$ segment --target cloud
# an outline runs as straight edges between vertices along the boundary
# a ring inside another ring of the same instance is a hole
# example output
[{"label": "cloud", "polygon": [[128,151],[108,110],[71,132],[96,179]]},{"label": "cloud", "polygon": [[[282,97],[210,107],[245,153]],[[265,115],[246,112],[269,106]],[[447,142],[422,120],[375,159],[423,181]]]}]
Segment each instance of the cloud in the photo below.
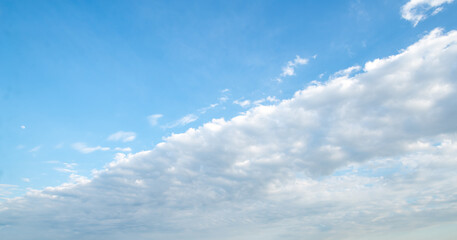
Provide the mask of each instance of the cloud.
[{"label": "cloud", "polygon": [[198,118],[198,116],[194,114],[189,114],[170,124],[164,126],[164,128],[173,128],[179,126],[184,126],[197,120]]},{"label": "cloud", "polygon": [[23,183],[24,182],[28,182],[26,183],[30,182],[30,179],[28,178],[22,178]]},{"label": "cloud", "polygon": [[118,153],[113,161],[101,170],[95,171],[91,179],[75,175],[65,184],[40,190],[31,190],[24,197],[0,203],[0,222],[2,239],[126,239],[255,239],[368,239],[368,235],[378,237],[391,232],[409,233],[428,226],[442,226],[456,221],[457,163],[454,158],[457,154],[457,97],[456,92],[457,30],[445,33],[437,28],[399,54],[367,62],[359,73],[353,76],[345,74],[309,86],[275,105],[257,106],[229,120],[215,119],[195,129],[191,128],[180,134],[172,134],[152,150],[131,154]]},{"label": "cloud", "polygon": [[58,167],[53,169],[59,172],[66,173],[70,173],[72,174],[77,172],[78,171],[74,170],[74,167],[78,165],[75,163],[63,163],[64,167]]},{"label": "cloud", "polygon": [[[332,75],[332,78],[334,78],[346,76],[346,77],[352,74],[353,73],[357,72],[361,70],[361,67],[357,65],[356,66],[352,66],[348,68],[338,71]],[[321,79],[321,76],[320,77]]]},{"label": "cloud", "polygon": [[280,101],[280,100],[275,97],[276,96],[271,97],[273,96],[269,96],[265,98],[264,98],[254,101],[253,102],[254,105],[260,105],[266,102],[272,103],[276,103]]},{"label": "cloud", "polygon": [[25,129],[27,127],[25,125],[21,125],[20,127],[21,129]]},{"label": "cloud", "polygon": [[151,126],[154,126],[158,124],[158,120],[162,117],[164,116],[161,114],[154,114],[152,115],[151,115],[147,117],[148,121]]},{"label": "cloud", "polygon": [[37,146],[29,150],[29,152],[36,152],[40,150],[41,148],[41,146]]},{"label": "cloud", "polygon": [[[9,198],[7,197],[11,195],[18,189],[18,186],[17,185],[5,184],[1,184],[0,182],[0,198],[1,200],[5,200]],[[0,212],[7,210],[7,209],[2,206],[0,201]],[[1,226],[3,225],[0,225],[0,229],[1,231]]]},{"label": "cloud", "polygon": [[59,172],[66,173],[76,173],[76,170],[71,169],[67,168],[55,168],[53,169]]},{"label": "cloud", "polygon": [[219,106],[219,103],[213,103],[215,104],[210,104],[209,106],[199,109],[198,110],[199,113],[201,114],[205,114],[207,111],[216,107]]},{"label": "cloud", "polygon": [[249,106],[251,104],[250,100],[235,100],[233,103],[238,105],[244,108]]},{"label": "cloud", "polygon": [[126,152],[130,152],[133,150],[129,147],[121,148],[119,147],[117,147],[113,150],[118,151]]},{"label": "cloud", "polygon": [[[282,77],[292,76],[295,75],[295,69],[297,66],[307,64],[309,60],[301,57],[297,55],[295,59],[293,61],[289,61],[286,66],[282,68],[282,73],[281,73],[279,78],[275,79],[279,82],[282,82]],[[314,55],[313,58],[315,59]],[[318,56],[316,55],[315,55],[316,57]]]},{"label": "cloud", "polygon": [[136,137],[136,133],[134,132],[129,132],[119,131],[115,133],[110,135],[107,139],[107,140],[112,141],[116,141],[129,142],[133,141]]},{"label": "cloud", "polygon": [[90,147],[86,146],[86,144],[85,143],[77,142],[79,143],[74,143],[72,146],[74,149],[82,153],[86,154],[91,153],[95,151],[107,151],[111,149],[108,147],[100,147],[102,146]]},{"label": "cloud", "polygon": [[407,20],[413,23],[415,27],[420,21],[425,20],[428,16],[436,14],[443,10],[442,5],[451,3],[455,0],[411,0],[401,7],[401,11],[402,17]]}]

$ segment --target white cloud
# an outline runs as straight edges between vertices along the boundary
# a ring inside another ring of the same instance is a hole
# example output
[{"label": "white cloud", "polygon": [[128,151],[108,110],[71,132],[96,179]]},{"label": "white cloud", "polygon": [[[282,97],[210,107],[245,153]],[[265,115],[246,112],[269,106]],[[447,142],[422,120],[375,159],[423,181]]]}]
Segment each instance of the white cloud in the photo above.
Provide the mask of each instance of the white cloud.
[{"label": "white cloud", "polygon": [[255,105],[260,105],[266,102],[273,103],[279,102],[279,98],[278,100],[275,96],[271,97],[273,96],[268,96],[268,97],[253,101],[252,103]]},{"label": "white cloud", "polygon": [[24,182],[28,182],[26,183],[30,182],[30,179],[28,178],[22,178],[23,183]]},{"label": "white cloud", "polygon": [[220,105],[217,103],[213,103],[215,104],[211,104],[208,106],[200,109],[197,111],[201,114],[205,114],[207,111],[216,107]]},{"label": "white cloud", "polygon": [[133,141],[136,137],[136,133],[134,132],[129,132],[119,131],[115,133],[110,135],[107,139],[107,140],[112,141],[116,141],[129,142]]},{"label": "white cloud", "polygon": [[197,120],[198,118],[198,116],[194,114],[189,114],[170,124],[164,126],[164,128],[173,128],[179,126],[184,126]]},{"label": "white cloud", "polygon": [[[284,77],[291,76],[295,75],[295,69],[297,66],[307,64],[309,60],[301,57],[297,55],[295,59],[293,61],[289,61],[286,66],[282,68],[282,72],[280,75],[280,77],[276,78],[276,81],[280,83],[283,79],[282,78]],[[318,56],[316,55],[312,57],[314,59]]]},{"label": "white cloud", "polygon": [[361,70],[361,67],[357,65],[356,66],[352,66],[348,68],[338,71],[332,75],[332,78],[343,77],[347,77],[352,74]]},{"label": "white cloud", "polygon": [[248,107],[251,103],[250,100],[235,100],[233,103],[238,105],[244,108]]},{"label": "white cloud", "polygon": [[126,152],[130,152],[133,150],[129,147],[121,148],[119,147],[117,147],[113,150],[118,151]]},{"label": "white cloud", "polygon": [[53,169],[59,172],[66,173],[76,173],[76,170],[71,169],[67,168],[61,168],[57,167],[59,168],[55,168]]},{"label": "white cloud", "polygon": [[152,115],[151,115],[147,117],[148,121],[151,126],[154,126],[158,124],[158,120],[162,117],[164,116],[161,114],[154,114]]},{"label": "white cloud", "polygon": [[407,20],[413,23],[414,27],[421,21],[427,18],[428,16],[436,14],[443,10],[442,5],[451,3],[455,0],[411,0],[404,5],[403,5],[401,9],[402,17]]},{"label": "white cloud", "polygon": [[74,143],[72,146],[74,149],[82,153],[86,154],[91,153],[95,151],[107,151],[111,149],[108,147],[103,147],[99,146],[93,147],[88,147],[85,143],[77,142],[79,143]]},{"label": "white cloud", "polygon": [[9,226],[0,230],[3,239],[51,239],[126,239],[214,239],[368,239],[367,235],[380,235],[394,231],[406,233],[417,231],[426,226],[440,226],[457,221],[457,178],[455,157],[457,153],[457,97],[456,92],[457,30],[445,34],[438,28],[399,54],[367,62],[360,73],[353,76],[344,74],[319,84],[313,84],[298,92],[291,98],[270,106],[257,106],[229,120],[215,119],[198,128],[170,136],[152,150],[127,155],[121,153],[103,170],[95,171],[92,180],[75,176],[71,182],[60,186],[31,191],[24,197],[0,203],[0,226]]},{"label": "white cloud", "polygon": [[59,172],[65,173],[69,173],[73,174],[77,172],[74,168],[79,164],[75,163],[63,163],[64,166],[62,167],[57,167],[53,169]]},{"label": "white cloud", "polygon": [[25,129],[27,127],[25,125],[21,125],[20,127],[21,129]]}]

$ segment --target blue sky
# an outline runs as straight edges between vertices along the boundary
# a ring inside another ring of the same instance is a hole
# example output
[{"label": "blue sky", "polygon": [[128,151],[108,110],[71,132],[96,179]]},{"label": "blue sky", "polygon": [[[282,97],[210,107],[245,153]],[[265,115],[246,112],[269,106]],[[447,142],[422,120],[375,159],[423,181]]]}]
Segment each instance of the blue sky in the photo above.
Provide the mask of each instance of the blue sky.
[{"label": "blue sky", "polygon": [[[457,114],[453,111],[456,59],[454,53],[457,5],[451,0],[375,1],[345,1],[11,1],[0,1],[0,132],[0,201],[9,209],[5,216],[17,211],[41,219],[59,207],[46,210],[40,215],[14,205],[16,201],[45,201],[36,194],[48,191],[65,196],[66,191],[87,192],[86,199],[92,199],[90,190],[110,186],[114,174],[130,179],[121,169],[132,171],[136,184],[170,185],[169,190],[150,190],[153,196],[169,196],[175,182],[195,182],[172,196],[193,206],[207,205],[211,216],[205,226],[193,226],[174,209],[186,206],[167,205],[168,212],[156,213],[176,216],[172,219],[157,220],[157,230],[137,237],[168,236],[170,225],[185,232],[189,229],[204,229],[207,239],[216,234],[206,229],[234,230],[237,226],[215,221],[212,214],[217,215],[216,206],[197,193],[213,188],[213,196],[225,195],[222,200],[235,209],[253,209],[249,202],[278,205],[292,201],[276,194],[285,189],[296,194],[314,190],[307,187],[322,185],[327,193],[313,192],[313,196],[343,195],[338,189],[373,186],[380,191],[372,196],[403,187],[404,182],[430,165],[442,167],[436,173],[455,165],[456,125],[450,120]],[[293,226],[321,226],[318,220],[299,224],[299,216],[288,216],[266,211],[264,218],[250,220],[256,227],[273,225],[273,236],[294,239],[307,229]],[[428,197],[452,202],[455,198],[446,186],[454,184],[457,176],[449,172],[441,172],[450,177]],[[248,187],[264,180],[259,171],[270,177],[271,183],[258,187],[269,194],[238,202],[234,196],[245,196],[244,188],[256,196],[257,190]],[[341,232],[333,218],[325,227],[317,227],[318,232],[309,239],[321,239]],[[160,174],[177,171],[175,177],[146,184],[149,174],[136,167],[142,166]],[[0,218],[0,231],[14,239],[22,224],[6,223]],[[450,228],[437,222],[456,222],[455,217],[443,216],[448,221],[423,218],[447,234]],[[395,192],[400,201],[419,202],[420,195]],[[211,184],[215,175],[237,183],[229,187]],[[367,196],[360,200],[365,215],[352,221],[361,221],[378,207],[364,205]],[[81,235],[87,240],[101,232],[81,226]],[[439,200],[416,207],[456,208],[454,205],[440,205]],[[400,184],[384,190],[381,178]],[[190,176],[196,165],[203,177],[197,181]],[[292,186],[284,182],[307,180],[306,187]],[[352,239],[375,231],[368,227],[360,230]],[[246,239],[250,233],[244,228],[234,239]],[[228,214],[227,219],[245,219],[241,213]],[[305,210],[317,203],[293,203]],[[387,219],[407,222],[406,214]],[[141,215],[134,218],[139,227],[147,218]],[[47,237],[67,239],[65,233],[56,233]],[[27,233],[37,231],[32,217]],[[128,197],[122,194],[118,199],[127,205]],[[226,176],[231,170],[245,177]],[[290,222],[290,235],[281,225]],[[185,195],[190,188],[197,194]],[[169,167],[154,169],[163,163]],[[428,68],[438,62],[440,67]],[[318,213],[315,219],[325,219]],[[132,216],[120,216],[124,221]],[[419,184],[419,179],[410,180]]]}]

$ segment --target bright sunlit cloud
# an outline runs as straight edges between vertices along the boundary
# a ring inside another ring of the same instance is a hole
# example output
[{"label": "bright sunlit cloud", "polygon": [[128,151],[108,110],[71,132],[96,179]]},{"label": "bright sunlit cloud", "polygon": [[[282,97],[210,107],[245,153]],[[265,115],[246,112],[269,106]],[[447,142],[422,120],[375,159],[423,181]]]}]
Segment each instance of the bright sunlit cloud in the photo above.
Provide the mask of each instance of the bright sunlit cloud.
[{"label": "bright sunlit cloud", "polygon": [[455,18],[457,7],[454,0],[394,0],[372,1],[345,0],[329,3],[304,1],[283,2],[275,1],[211,1],[188,3],[145,1],[132,3],[120,0],[109,4],[84,1],[72,5],[68,2],[0,1],[0,47],[0,108],[0,240],[184,239],[189,240],[300,240],[340,239],[345,240],[457,240],[457,109],[457,24]]},{"label": "bright sunlit cloud", "polygon": [[[30,191],[20,200],[1,203],[0,223],[9,223],[9,233],[33,233],[52,230],[53,235],[70,236],[66,231],[77,226],[79,238],[108,236],[117,239],[125,234],[131,237],[140,238],[145,235],[174,239],[184,236],[188,239],[201,239],[201,232],[205,233],[205,239],[212,239],[212,231],[223,233],[217,239],[267,238],[271,236],[298,236],[313,239],[351,239],[356,235],[388,229],[406,229],[440,223],[444,219],[453,219],[457,213],[454,207],[457,176],[455,172],[457,149],[455,99],[457,69],[452,67],[457,59],[457,32],[436,29],[399,54],[366,62],[362,71],[353,76],[348,74],[362,69],[357,66],[336,73],[337,77],[307,87],[296,92],[292,98],[281,101],[276,105],[259,105],[229,120],[215,119],[198,128],[170,136],[152,150],[129,155],[117,153],[114,161],[88,179],[77,175],[71,163],[55,170],[72,175],[72,181],[59,186]],[[109,149],[77,143],[72,146],[84,153]],[[195,117],[187,116],[178,122],[185,124],[194,121]],[[141,232],[135,227],[130,230],[131,223],[140,223]],[[261,231],[269,225],[268,233]],[[411,64],[415,58],[423,60]],[[167,232],[160,229],[176,229]]]},{"label": "bright sunlit cloud", "polygon": [[407,20],[413,23],[414,27],[421,21],[425,20],[427,17],[435,15],[444,9],[443,8],[442,5],[451,3],[455,0],[411,0],[401,7],[401,11],[402,17]]}]

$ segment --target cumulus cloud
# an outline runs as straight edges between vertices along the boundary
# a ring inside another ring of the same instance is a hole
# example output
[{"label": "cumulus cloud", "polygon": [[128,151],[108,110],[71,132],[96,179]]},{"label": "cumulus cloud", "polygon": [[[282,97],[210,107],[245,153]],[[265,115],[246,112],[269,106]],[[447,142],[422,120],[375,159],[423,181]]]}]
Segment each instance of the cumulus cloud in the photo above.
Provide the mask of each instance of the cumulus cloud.
[{"label": "cumulus cloud", "polygon": [[26,196],[1,203],[0,230],[3,239],[77,239],[124,238],[147,239],[365,239],[367,235],[398,231],[411,232],[418,228],[457,221],[457,178],[455,157],[457,153],[457,97],[456,92],[457,30],[446,33],[436,29],[399,54],[367,62],[357,75],[341,74],[321,83],[311,85],[275,105],[255,107],[229,120],[215,119],[198,128],[170,136],[152,150],[127,155],[120,152],[103,170],[95,171],[92,179],[74,175],[67,184],[28,192]]},{"label": "cumulus cloud", "polygon": [[115,133],[110,135],[107,139],[110,141],[116,141],[129,142],[133,141],[136,137],[136,133],[134,132],[129,132],[119,131]]},{"label": "cumulus cloud", "polygon": [[428,16],[436,14],[443,10],[442,5],[451,3],[455,0],[411,0],[401,7],[401,11],[402,17],[407,20],[413,23],[415,27],[420,21],[425,20]]},{"label": "cumulus cloud", "polygon": [[111,149],[108,147],[103,147],[99,146],[93,147],[88,147],[85,143],[79,142],[78,143],[74,143],[72,146],[74,149],[82,153],[86,154],[91,153],[95,151],[107,151]]},{"label": "cumulus cloud", "polygon": [[148,121],[151,126],[154,126],[158,124],[158,120],[162,117],[164,116],[161,114],[154,114],[152,115],[151,115],[147,117]]}]

